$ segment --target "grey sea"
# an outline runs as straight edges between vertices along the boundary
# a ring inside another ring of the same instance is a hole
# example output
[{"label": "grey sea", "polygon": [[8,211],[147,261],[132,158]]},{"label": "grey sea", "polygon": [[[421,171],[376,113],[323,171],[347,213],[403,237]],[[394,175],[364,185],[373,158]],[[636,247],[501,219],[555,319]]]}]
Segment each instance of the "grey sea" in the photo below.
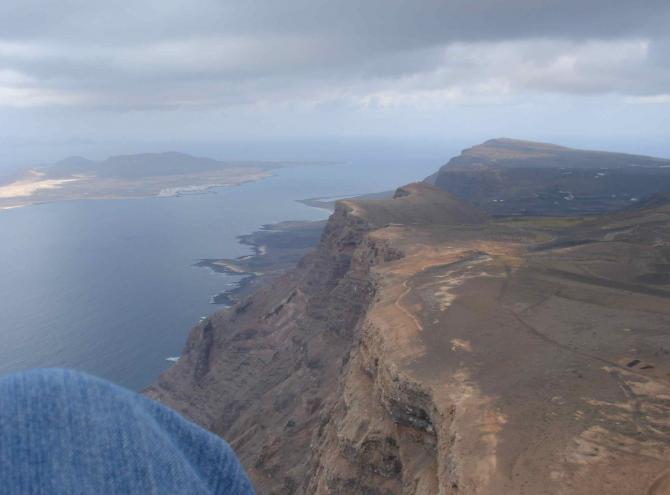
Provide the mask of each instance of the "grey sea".
[{"label": "grey sea", "polygon": [[331,197],[389,190],[405,183],[421,179],[433,172],[447,156],[441,155],[408,162],[401,159],[372,159],[326,166],[298,166],[277,170],[272,178],[235,187],[219,188],[207,194],[180,197],[106,201],[77,201],[38,205],[0,212],[0,374],[38,367],[68,367],[83,370],[136,390],[147,386],[172,364],[167,358],[179,355],[189,331],[199,318],[221,308],[210,303],[212,296],[235,286],[239,278],[192,266],[201,258],[234,257],[249,254],[250,248],[237,243],[237,236],[257,230],[261,225],[287,220],[317,220],[326,218],[329,212],[303,205],[295,200],[313,197]]}]

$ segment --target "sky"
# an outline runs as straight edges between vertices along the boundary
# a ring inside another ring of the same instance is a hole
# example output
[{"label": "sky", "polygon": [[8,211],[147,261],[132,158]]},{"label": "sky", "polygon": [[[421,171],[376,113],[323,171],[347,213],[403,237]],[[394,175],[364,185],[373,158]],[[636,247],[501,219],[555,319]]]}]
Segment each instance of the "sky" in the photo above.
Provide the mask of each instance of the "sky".
[{"label": "sky", "polygon": [[670,2],[666,0],[240,0],[5,0],[0,3],[0,169],[51,162],[76,153],[94,158],[125,152],[180,150],[222,158],[331,159],[339,146],[364,142],[390,150],[399,143],[439,150],[473,144],[495,136],[534,139],[568,145],[670,156]]}]

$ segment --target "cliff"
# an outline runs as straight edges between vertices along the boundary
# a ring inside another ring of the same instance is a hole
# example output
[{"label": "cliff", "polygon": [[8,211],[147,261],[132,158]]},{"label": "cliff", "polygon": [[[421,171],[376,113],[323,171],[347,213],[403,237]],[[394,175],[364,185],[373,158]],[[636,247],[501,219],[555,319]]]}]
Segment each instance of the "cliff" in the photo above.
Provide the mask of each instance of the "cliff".
[{"label": "cliff", "polygon": [[261,493],[406,494],[534,494],[663,493],[670,482],[667,460],[670,437],[669,336],[666,331],[670,316],[670,281],[663,275],[670,266],[670,209],[665,205],[595,219],[539,219],[495,220],[449,195],[424,184],[401,187],[392,200],[340,201],[325,228],[319,247],[294,270],[237,305],[194,327],[180,361],[146,392],[230,441]]}]

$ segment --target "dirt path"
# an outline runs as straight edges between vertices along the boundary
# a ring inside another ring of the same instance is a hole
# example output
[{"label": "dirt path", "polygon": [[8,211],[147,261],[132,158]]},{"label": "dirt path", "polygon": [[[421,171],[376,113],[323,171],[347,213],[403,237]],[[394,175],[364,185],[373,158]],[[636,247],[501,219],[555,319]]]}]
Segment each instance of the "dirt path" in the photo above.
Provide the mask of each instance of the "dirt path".
[{"label": "dirt path", "polygon": [[413,288],[409,283],[411,280],[425,273],[427,270],[435,268],[443,268],[456,267],[462,264],[479,260],[489,255],[485,253],[478,252],[452,262],[446,263],[437,262],[424,265],[410,278],[404,281],[402,285],[406,289],[394,300],[394,306],[407,316],[415,325],[417,330],[422,331],[423,326],[414,313],[405,307],[401,302],[405,297],[409,295],[412,290],[421,290],[432,286],[445,284],[443,280],[435,282],[429,282]]},{"label": "dirt path", "polygon": [[402,285],[406,288],[402,293],[394,302],[394,306],[402,312],[413,322],[416,327],[417,331],[422,331],[423,327],[419,320],[415,316],[414,314],[403,306],[400,301],[414,289],[408,285],[409,280],[405,280]]}]

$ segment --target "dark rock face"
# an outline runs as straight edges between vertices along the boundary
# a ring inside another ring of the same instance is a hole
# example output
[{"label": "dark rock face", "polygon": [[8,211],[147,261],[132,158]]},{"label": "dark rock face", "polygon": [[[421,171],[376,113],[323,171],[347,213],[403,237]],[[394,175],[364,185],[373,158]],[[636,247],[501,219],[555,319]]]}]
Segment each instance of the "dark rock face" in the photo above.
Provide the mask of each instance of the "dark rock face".
[{"label": "dark rock face", "polygon": [[[374,282],[367,276],[374,263],[398,256],[381,244],[363,241],[368,226],[362,219],[351,215],[347,207],[339,205],[324,232],[319,249],[304,260],[298,268],[229,310],[216,315],[193,330],[179,362],[147,391],[148,395],[172,406],[195,421],[228,439],[240,455],[261,493],[292,493],[305,483],[310,469],[310,445],[321,424],[327,423],[338,380],[355,340],[357,323],[374,294]],[[385,471],[396,469],[393,461],[386,460]]]},{"label": "dark rock face", "polygon": [[429,178],[435,186],[473,203],[494,215],[575,215],[607,212],[624,208],[641,199],[656,193],[670,190],[670,160],[626,154],[576,150],[547,144],[505,139],[489,141],[464,151],[440,169],[436,176]]}]

